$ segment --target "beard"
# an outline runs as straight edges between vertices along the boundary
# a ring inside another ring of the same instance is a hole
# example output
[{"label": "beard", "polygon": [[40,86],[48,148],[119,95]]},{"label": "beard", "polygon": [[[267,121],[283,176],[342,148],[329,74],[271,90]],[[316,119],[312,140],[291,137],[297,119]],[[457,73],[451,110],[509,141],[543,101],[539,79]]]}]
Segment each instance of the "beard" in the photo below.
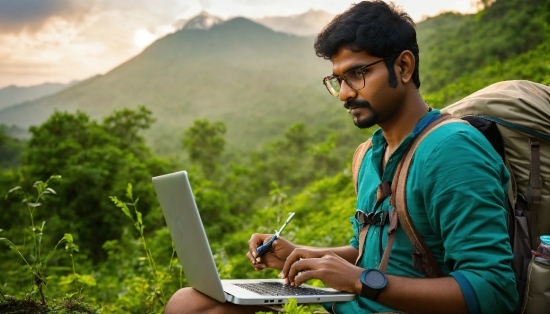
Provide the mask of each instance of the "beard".
[{"label": "beard", "polygon": [[365,108],[369,110],[370,114],[362,119],[357,116],[353,118],[354,123],[358,128],[363,129],[370,128],[378,123],[378,114],[372,108],[369,102],[365,100],[353,100],[345,101],[344,106],[346,109],[355,108]]}]

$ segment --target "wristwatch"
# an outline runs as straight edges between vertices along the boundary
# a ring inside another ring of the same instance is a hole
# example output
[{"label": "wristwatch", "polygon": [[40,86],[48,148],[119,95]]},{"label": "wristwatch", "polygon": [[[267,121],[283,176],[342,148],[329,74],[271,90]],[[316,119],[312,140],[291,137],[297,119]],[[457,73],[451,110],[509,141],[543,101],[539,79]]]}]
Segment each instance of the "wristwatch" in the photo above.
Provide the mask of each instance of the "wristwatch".
[{"label": "wristwatch", "polygon": [[362,285],[361,296],[370,300],[375,301],[378,297],[387,284],[387,279],[384,273],[376,269],[365,269],[361,274],[360,278]]}]

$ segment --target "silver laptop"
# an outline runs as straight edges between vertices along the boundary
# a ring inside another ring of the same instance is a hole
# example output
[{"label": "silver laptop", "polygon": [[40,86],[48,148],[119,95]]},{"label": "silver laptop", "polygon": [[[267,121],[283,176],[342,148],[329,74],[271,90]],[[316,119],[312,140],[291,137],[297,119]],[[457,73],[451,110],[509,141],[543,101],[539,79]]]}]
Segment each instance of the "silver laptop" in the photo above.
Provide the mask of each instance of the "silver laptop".
[{"label": "silver laptop", "polygon": [[220,280],[219,276],[201,219],[194,198],[186,171],[181,171],[175,173],[154,177],[152,181],[161,206],[178,256],[190,286],[218,301],[247,305],[270,305],[287,303],[290,298],[294,298],[300,303],[314,303],[348,301],[355,298],[354,294],[343,293],[330,288],[321,288],[304,285],[297,287],[283,285],[283,279],[268,279]]}]

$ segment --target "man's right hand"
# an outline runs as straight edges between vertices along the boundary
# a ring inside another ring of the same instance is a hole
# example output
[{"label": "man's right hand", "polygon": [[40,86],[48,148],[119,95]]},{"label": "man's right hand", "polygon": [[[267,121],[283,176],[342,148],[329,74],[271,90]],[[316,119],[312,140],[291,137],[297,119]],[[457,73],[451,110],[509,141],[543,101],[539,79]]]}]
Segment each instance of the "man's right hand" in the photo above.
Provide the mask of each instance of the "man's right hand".
[{"label": "man's right hand", "polygon": [[253,234],[248,242],[249,248],[247,255],[248,258],[256,270],[261,270],[267,268],[272,268],[282,270],[283,267],[287,258],[294,250],[297,246],[282,237],[278,237],[272,244],[271,249],[261,257],[257,257],[257,248],[270,240],[273,234]]}]

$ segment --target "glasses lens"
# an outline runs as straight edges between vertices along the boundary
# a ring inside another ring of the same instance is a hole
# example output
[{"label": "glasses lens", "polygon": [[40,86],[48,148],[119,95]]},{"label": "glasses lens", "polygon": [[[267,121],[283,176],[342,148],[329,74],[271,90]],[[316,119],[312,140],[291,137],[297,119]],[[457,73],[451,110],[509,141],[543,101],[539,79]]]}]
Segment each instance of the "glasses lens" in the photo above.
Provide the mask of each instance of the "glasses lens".
[{"label": "glasses lens", "polygon": [[339,95],[341,84],[341,83],[338,78],[334,77],[330,78],[328,78],[324,80],[325,85],[327,88],[330,94],[336,97],[340,96]]},{"label": "glasses lens", "polygon": [[365,84],[364,77],[364,72],[363,74],[364,69],[359,69],[355,70],[349,71],[344,74],[344,79],[351,89],[355,90],[359,90],[363,88]]}]

